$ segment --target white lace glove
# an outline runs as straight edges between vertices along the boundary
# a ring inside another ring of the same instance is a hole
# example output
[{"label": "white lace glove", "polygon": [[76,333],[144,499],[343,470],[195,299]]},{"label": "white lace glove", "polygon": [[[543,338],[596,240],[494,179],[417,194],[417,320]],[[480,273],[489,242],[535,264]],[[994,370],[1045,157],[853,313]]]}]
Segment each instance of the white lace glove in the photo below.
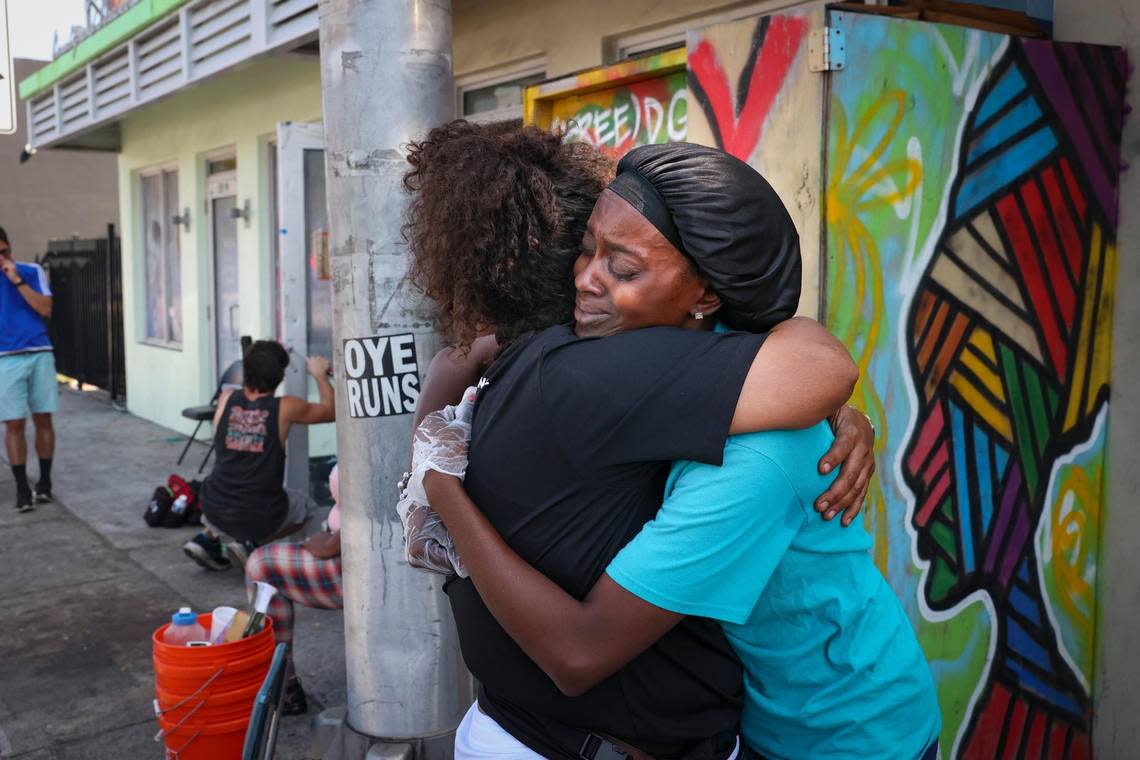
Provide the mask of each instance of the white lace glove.
[{"label": "white lace glove", "polygon": [[405,556],[410,566],[447,575],[456,574],[465,579],[467,573],[442,522],[430,507],[423,485],[424,475],[432,469],[462,479],[466,471],[475,393],[474,386],[465,391],[459,406],[448,406],[426,416],[414,434],[412,466],[406,487],[396,507],[404,528]]}]

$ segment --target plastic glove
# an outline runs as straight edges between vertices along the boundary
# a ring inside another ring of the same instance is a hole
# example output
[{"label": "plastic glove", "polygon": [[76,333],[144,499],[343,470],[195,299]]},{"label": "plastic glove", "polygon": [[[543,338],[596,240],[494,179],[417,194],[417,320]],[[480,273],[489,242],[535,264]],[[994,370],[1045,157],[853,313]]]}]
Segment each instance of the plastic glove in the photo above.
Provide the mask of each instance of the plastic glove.
[{"label": "plastic glove", "polygon": [[464,393],[461,403],[456,406],[447,406],[426,416],[413,435],[413,451],[412,466],[406,489],[408,494],[416,503],[429,504],[423,485],[424,473],[433,470],[463,479],[467,467],[469,446],[476,391],[475,387],[469,387]]},{"label": "plastic glove", "polygon": [[434,511],[427,505],[401,500],[401,506],[398,506],[404,526],[405,550],[405,558],[409,565],[416,568],[445,575],[457,575],[462,578],[467,578],[468,574],[455,548],[450,535]]},{"label": "plastic glove", "polygon": [[423,488],[423,479],[426,472],[434,470],[463,479],[467,465],[467,456],[475,398],[475,388],[468,388],[458,406],[450,406],[426,416],[413,436],[413,454],[412,467],[407,485],[396,507],[404,528],[405,558],[413,567],[443,574],[455,574],[465,578],[467,573],[442,522],[431,508]]}]

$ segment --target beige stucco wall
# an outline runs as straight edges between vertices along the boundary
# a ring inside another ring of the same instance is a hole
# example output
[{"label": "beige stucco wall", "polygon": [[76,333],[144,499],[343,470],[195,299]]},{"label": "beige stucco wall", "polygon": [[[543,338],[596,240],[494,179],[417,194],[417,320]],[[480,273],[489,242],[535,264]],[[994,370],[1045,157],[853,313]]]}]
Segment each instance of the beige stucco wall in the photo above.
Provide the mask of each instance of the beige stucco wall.
[{"label": "beige stucco wall", "polygon": [[[322,115],[318,60],[293,56],[262,60],[132,113],[122,121],[122,148],[118,165],[119,193],[122,216],[124,326],[129,410],[167,427],[186,432],[194,427],[180,416],[181,408],[206,402],[217,384],[216,370],[212,365],[212,322],[207,318],[210,292],[210,219],[204,215],[207,155],[230,148],[237,157],[237,205],[251,200],[250,224],[238,223],[239,280],[241,284],[240,332],[259,338],[275,334],[270,236],[276,224],[270,218],[270,189],[269,141],[281,121],[318,121]],[[178,168],[179,207],[190,207],[191,229],[180,228],[183,340],[180,350],[145,343],[145,278],[138,172],[161,165]]]},{"label": "beige stucco wall", "polygon": [[[757,3],[728,2],[713,0],[627,0],[617,3],[606,0],[577,0],[573,2],[542,0],[453,0],[454,68],[457,76],[545,54],[547,77],[553,77],[604,64],[606,41],[621,35],[648,30],[689,19],[700,25],[698,20],[711,12]],[[762,5],[775,9],[794,4],[789,0],[774,0]]]}]

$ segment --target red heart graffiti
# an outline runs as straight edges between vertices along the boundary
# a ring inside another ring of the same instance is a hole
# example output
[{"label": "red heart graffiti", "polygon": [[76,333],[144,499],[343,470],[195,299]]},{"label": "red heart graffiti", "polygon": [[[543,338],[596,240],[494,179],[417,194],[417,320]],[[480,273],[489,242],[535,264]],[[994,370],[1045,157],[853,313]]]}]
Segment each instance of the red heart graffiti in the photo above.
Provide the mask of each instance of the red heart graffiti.
[{"label": "red heart graffiti", "polygon": [[792,16],[773,16],[760,19],[753,35],[752,51],[739,79],[738,89],[746,92],[734,107],[727,76],[714,47],[708,40],[702,40],[688,58],[691,88],[711,124],[718,147],[743,160],[748,160],[760,139],[765,122],[803,41],[809,25],[805,19]]}]

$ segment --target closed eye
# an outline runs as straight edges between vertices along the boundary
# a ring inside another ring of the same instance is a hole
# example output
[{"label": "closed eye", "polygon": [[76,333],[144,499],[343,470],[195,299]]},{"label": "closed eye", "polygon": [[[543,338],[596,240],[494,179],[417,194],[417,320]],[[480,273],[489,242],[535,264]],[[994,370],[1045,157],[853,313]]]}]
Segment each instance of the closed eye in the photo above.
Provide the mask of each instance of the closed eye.
[{"label": "closed eye", "polygon": [[621,281],[629,281],[634,279],[641,273],[637,270],[619,266],[614,266],[611,262],[609,269],[612,275],[617,279]]}]

